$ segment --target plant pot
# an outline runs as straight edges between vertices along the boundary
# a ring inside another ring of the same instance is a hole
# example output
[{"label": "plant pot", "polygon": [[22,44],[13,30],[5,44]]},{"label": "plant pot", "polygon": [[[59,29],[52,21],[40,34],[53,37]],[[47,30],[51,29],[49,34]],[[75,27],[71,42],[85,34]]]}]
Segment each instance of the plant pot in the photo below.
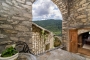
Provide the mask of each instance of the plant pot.
[{"label": "plant pot", "polygon": [[19,53],[16,53],[15,55],[8,57],[1,57],[1,53],[0,56],[0,60],[13,60],[17,59]]}]

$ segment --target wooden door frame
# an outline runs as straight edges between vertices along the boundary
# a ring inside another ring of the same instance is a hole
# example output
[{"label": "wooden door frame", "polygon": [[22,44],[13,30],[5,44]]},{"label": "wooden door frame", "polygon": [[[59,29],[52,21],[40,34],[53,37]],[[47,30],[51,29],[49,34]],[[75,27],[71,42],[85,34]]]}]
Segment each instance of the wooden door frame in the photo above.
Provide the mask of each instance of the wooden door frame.
[{"label": "wooden door frame", "polygon": [[[69,50],[70,52],[77,53],[78,52],[78,29],[69,29]],[[76,49],[74,51],[72,51],[72,48],[73,46],[72,45],[73,42],[72,42],[72,38],[71,35],[74,35],[74,34],[71,34],[72,33],[72,31],[76,31],[75,35],[76,34],[76,38],[75,39],[76,39],[76,41],[74,40],[76,43],[75,43],[76,47],[75,47]],[[70,35],[71,34],[71,35]]]}]

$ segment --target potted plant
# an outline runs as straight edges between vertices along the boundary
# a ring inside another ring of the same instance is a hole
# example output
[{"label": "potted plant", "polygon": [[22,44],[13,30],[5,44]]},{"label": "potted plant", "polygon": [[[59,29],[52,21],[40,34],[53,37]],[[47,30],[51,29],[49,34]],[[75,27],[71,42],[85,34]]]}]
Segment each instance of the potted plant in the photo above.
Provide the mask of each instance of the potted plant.
[{"label": "potted plant", "polygon": [[16,49],[14,47],[16,46],[11,46],[7,48],[0,54],[0,60],[13,60],[17,59],[18,55],[18,53]]}]

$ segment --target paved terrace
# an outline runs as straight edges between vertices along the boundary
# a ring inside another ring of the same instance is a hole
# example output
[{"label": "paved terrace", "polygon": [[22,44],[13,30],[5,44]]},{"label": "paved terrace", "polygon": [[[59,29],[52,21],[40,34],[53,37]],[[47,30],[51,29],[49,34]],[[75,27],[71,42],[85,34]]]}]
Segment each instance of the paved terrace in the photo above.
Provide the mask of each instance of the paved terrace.
[{"label": "paved terrace", "polygon": [[44,54],[38,56],[37,59],[38,60],[86,60],[86,58],[73,53],[68,52],[60,49],[56,49],[56,50],[51,51]]},{"label": "paved terrace", "polygon": [[37,56],[36,57],[28,53],[20,53],[18,59],[15,60],[90,60],[90,58],[86,57],[88,58],[84,57],[83,57],[79,55],[65,51],[60,49],[55,49],[57,50],[53,50],[42,54]]}]

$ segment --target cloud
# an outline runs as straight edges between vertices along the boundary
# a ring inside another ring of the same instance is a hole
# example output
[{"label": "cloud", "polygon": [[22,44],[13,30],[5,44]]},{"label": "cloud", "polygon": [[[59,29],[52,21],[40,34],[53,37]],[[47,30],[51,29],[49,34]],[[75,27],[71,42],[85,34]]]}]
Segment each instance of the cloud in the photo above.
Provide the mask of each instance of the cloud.
[{"label": "cloud", "polygon": [[59,9],[57,7],[52,1],[48,0],[36,0],[36,1],[33,5],[33,10],[32,8],[33,16],[33,20],[36,19],[52,19],[50,18],[57,19],[62,19],[62,16]]}]

